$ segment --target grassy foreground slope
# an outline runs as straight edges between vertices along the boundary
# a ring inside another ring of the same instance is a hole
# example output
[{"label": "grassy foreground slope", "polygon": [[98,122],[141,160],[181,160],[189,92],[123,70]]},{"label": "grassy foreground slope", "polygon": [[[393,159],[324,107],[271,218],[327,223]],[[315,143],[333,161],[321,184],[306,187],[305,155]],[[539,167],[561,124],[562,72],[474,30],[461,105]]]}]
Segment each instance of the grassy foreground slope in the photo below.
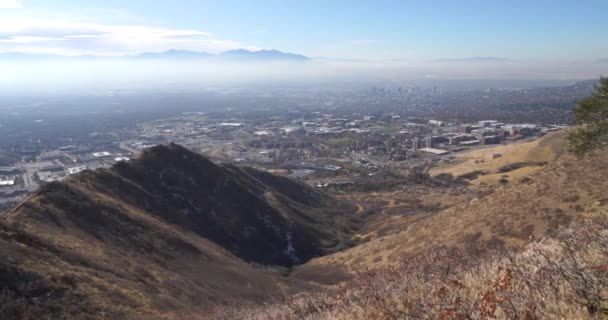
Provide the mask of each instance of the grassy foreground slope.
[{"label": "grassy foreground slope", "polygon": [[[318,276],[330,274],[337,280],[348,279],[326,290],[300,293],[276,304],[216,310],[215,318],[265,319],[607,319],[608,313],[608,149],[580,159],[566,153],[534,171],[511,182],[482,187],[472,185],[473,197],[454,195],[459,201],[440,211],[411,220],[399,229],[347,250],[314,259],[296,268],[292,278],[310,279],[329,284],[333,278]],[[563,136],[550,135],[535,142],[530,150],[550,146],[551,150],[564,145]],[[384,195],[385,208],[395,204],[389,198],[401,198],[392,192]],[[415,194],[416,190],[403,190]]]},{"label": "grassy foreground slope", "polygon": [[[608,204],[608,165],[606,152],[582,160],[570,155],[565,155],[530,174],[512,182],[476,190],[474,196],[460,197],[461,201],[433,214],[422,217],[389,234],[338,253],[314,259],[308,263],[297,268],[296,272],[308,273],[307,268],[321,269],[325,266],[332,268],[336,265],[342,266],[351,273],[385,266],[398,264],[410,254],[414,254],[436,245],[451,247],[472,253],[477,253],[491,247],[499,247],[512,248],[524,246],[531,241],[557,234],[560,228],[568,225],[572,222],[589,217]],[[554,139],[555,136],[549,136],[534,143],[541,146],[545,144],[547,139]]]},{"label": "grassy foreground slope", "polygon": [[430,248],[392,268],[386,268],[371,272],[363,272],[348,282],[329,290],[303,293],[288,297],[276,304],[241,306],[237,308],[217,307],[211,315],[212,319],[275,320],[292,320],[439,319],[599,319],[608,319],[608,275],[608,238],[606,232],[608,228],[608,211],[589,221],[576,223],[553,238],[529,244],[520,254],[506,251],[487,256],[483,260],[455,261],[455,257],[464,253],[443,248]]}]

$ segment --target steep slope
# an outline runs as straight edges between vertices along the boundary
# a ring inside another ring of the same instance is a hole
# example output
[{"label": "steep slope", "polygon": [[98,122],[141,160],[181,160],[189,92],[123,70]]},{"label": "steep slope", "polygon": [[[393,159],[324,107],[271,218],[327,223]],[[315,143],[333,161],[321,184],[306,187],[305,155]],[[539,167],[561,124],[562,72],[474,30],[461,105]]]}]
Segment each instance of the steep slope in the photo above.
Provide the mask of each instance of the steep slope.
[{"label": "steep slope", "polygon": [[[566,154],[564,133],[556,133],[530,144],[514,145],[512,150],[527,151],[509,155],[507,161],[521,161],[522,157],[535,157],[539,154],[550,154],[545,164],[525,174],[520,173],[515,177],[508,173],[507,181],[496,184],[473,184],[467,187],[429,189],[422,185],[404,187],[399,191],[352,194],[347,197],[364,200],[359,206],[358,215],[372,217],[360,231],[368,241],[355,247],[315,259],[296,267],[290,278],[329,284],[341,282],[339,286],[327,286],[322,289],[289,296],[273,304],[247,305],[230,308],[219,306],[214,314],[214,319],[436,319],[606,319],[608,315],[608,279],[606,271],[608,264],[608,150],[601,151],[582,159]],[[485,149],[486,155],[505,148]]]},{"label": "steep slope", "polygon": [[[85,174],[80,177],[80,183],[95,191],[138,206],[170,223],[184,228],[208,239],[228,249],[236,255],[246,260],[260,263],[287,266],[325,253],[342,244],[333,230],[337,220],[343,220],[339,203],[323,194],[283,178],[275,178],[286,185],[281,188],[262,182],[263,174],[255,170],[245,170],[229,165],[218,165],[177,145],[155,147],[146,151],[139,160],[132,163],[118,163],[112,170]],[[301,198],[291,198],[284,194],[294,188]],[[293,247],[293,251],[287,252],[288,247]]]},{"label": "steep slope", "polygon": [[[348,274],[353,274],[361,270],[374,269],[397,265],[409,256],[420,254],[435,246],[453,248],[475,255],[487,249],[504,248],[521,248],[532,241],[557,234],[560,229],[576,221],[582,221],[605,210],[608,205],[608,161],[608,150],[583,159],[567,154],[529,174],[499,185],[470,186],[468,196],[459,197],[462,201],[435,213],[414,219],[410,218],[411,213],[404,209],[403,217],[399,217],[398,210],[391,213],[397,217],[388,221],[393,224],[405,219],[399,229],[393,229],[389,234],[338,253],[314,259],[296,269],[292,276],[308,279],[317,279],[316,275],[335,271],[337,265]],[[547,144],[548,140],[541,139],[538,144]],[[386,200],[396,195],[387,193]],[[405,188],[402,192],[413,192]],[[546,138],[553,139],[554,135]]]},{"label": "steep slope", "polygon": [[348,282],[332,290],[302,293],[286,297],[272,304],[239,306],[228,308],[219,305],[212,314],[210,319],[223,320],[241,319],[256,320],[280,320],[287,319],[310,320],[345,320],[442,319],[608,319],[608,301],[604,298],[608,292],[608,278],[605,273],[608,262],[608,240],[605,233],[608,223],[608,209],[604,215],[585,222],[577,222],[554,238],[535,242],[518,252],[501,252],[483,259],[472,259],[464,264],[453,263],[462,252],[440,248],[435,248],[404,261],[396,267],[370,272],[362,272]]},{"label": "steep slope", "polygon": [[312,257],[332,252],[348,245],[341,237],[353,226],[347,217],[355,208],[286,178],[275,177],[255,170],[215,164],[203,157],[176,145],[150,148],[136,160],[120,163],[108,170],[87,171],[59,183],[49,183],[0,219],[0,283],[6,288],[1,297],[11,312],[37,318],[43,315],[90,318],[104,314],[109,318],[196,318],[210,306],[242,299],[257,301],[281,293],[287,287],[294,288],[305,284],[290,283],[279,273],[280,269],[254,265],[285,266],[303,262]]},{"label": "steep slope", "polygon": [[[429,281],[429,274],[439,275],[465,266],[494,264],[484,259],[495,249],[504,249],[515,254],[531,243],[548,241],[568,227],[589,226],[588,220],[606,216],[608,208],[608,151],[599,152],[582,160],[565,153],[563,135],[555,134],[538,140],[524,152],[506,159],[505,166],[532,152],[554,152],[546,163],[525,174],[506,172],[507,182],[488,184],[404,185],[400,190],[342,195],[339,200],[288,179],[252,169],[216,164],[177,145],[159,146],[144,152],[140,158],[106,170],[90,171],[74,176],[61,183],[48,184],[0,220],[0,283],[5,288],[0,295],[0,318],[26,314],[31,319],[49,315],[53,318],[91,318],[192,319],[206,318],[209,310],[229,311],[234,301],[246,301],[253,304],[308,289],[336,289],[327,285],[354,278],[353,283],[340,286],[337,291],[349,296],[360,289],[370,294],[358,308],[365,310],[367,302],[379,303],[385,288],[413,290]],[[313,303],[300,298],[286,299],[302,305],[289,305],[288,310],[298,310],[313,320],[323,308],[326,291],[318,291]],[[476,304],[484,284],[474,283],[475,290],[464,292]],[[421,267],[413,274],[417,282],[397,281],[415,265]],[[384,272],[394,266],[388,277],[356,276],[363,271]],[[417,297],[422,300],[445,283],[440,281]],[[406,302],[409,292],[388,295]],[[468,269],[462,275],[473,277],[477,269]],[[415,263],[420,259],[431,259],[429,266]],[[264,311],[254,316],[264,319],[269,314]],[[283,303],[272,307],[286,310]],[[346,297],[346,305],[357,300]],[[390,287],[394,283],[408,284],[404,286]]]},{"label": "steep slope", "polygon": [[456,177],[469,176],[473,184],[490,183],[494,183],[499,181],[504,174],[508,174],[511,178],[516,178],[525,176],[540,169],[544,164],[552,162],[559,158],[566,152],[565,131],[548,133],[545,137],[533,141],[479,149],[467,152],[459,153],[454,157],[458,162],[457,164],[437,167],[430,170],[430,175],[438,175],[444,173],[451,174]]}]

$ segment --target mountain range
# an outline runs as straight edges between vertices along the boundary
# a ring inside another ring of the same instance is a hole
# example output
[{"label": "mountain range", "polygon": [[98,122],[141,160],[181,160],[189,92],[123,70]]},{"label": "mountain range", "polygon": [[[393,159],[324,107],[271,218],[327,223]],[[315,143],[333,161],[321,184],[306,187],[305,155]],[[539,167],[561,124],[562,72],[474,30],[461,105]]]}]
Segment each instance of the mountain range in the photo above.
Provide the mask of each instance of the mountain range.
[{"label": "mountain range", "polygon": [[205,52],[181,50],[170,50],[162,52],[147,52],[134,55],[116,56],[97,56],[93,55],[71,56],[67,56],[47,54],[11,53],[0,53],[0,60],[37,60],[60,59],[101,59],[105,60],[110,59],[122,59],[126,58],[140,60],[184,60],[207,59],[237,61],[307,61],[312,59],[301,54],[287,53],[276,50],[265,50],[253,51],[241,49],[227,51],[219,54],[213,54]]}]

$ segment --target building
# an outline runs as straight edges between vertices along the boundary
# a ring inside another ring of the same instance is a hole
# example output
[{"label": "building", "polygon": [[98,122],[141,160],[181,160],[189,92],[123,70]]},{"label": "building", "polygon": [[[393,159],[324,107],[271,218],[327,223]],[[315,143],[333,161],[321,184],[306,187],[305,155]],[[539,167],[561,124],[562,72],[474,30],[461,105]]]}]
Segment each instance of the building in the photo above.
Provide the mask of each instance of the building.
[{"label": "building", "polygon": [[483,121],[479,121],[479,126],[482,127],[487,127],[492,126],[497,123],[499,122],[495,120],[481,120]]},{"label": "building", "polygon": [[40,180],[46,182],[60,181],[65,177],[65,173],[49,172],[44,171],[40,171],[36,173],[39,179]]},{"label": "building", "polygon": [[506,132],[506,135],[511,136],[527,136],[540,132],[540,127],[536,125],[532,124],[520,124],[516,125],[506,125],[501,128]]},{"label": "building", "polygon": [[108,151],[105,151],[101,152],[96,152],[92,153],[93,157],[94,157],[98,158],[111,156],[111,153],[107,152]]},{"label": "building", "polygon": [[288,127],[284,127],[280,129],[281,133],[286,135],[293,134],[306,134],[306,130],[302,127],[298,126],[292,126]]},{"label": "building", "polygon": [[296,169],[298,170],[292,170],[290,175],[289,173],[289,177],[296,178],[302,178],[310,175],[315,173],[315,171],[314,170],[304,169]]},{"label": "building", "polygon": [[442,135],[438,136],[432,136],[431,139],[433,145],[445,143],[448,143],[449,141],[449,137]]},{"label": "building", "polygon": [[479,138],[481,138],[487,136],[493,136],[498,135],[498,130],[494,129],[486,128],[481,128],[483,129],[479,129],[473,130],[472,129],[471,134]]},{"label": "building", "polygon": [[243,127],[243,123],[229,122],[224,122],[219,124],[219,128],[222,129],[235,129]]},{"label": "building", "polygon": [[416,150],[420,149],[421,145],[421,140],[417,137],[412,140],[412,151],[416,151]]},{"label": "building", "polygon": [[479,140],[482,145],[492,144],[496,144],[500,143],[501,140],[499,136],[495,135],[496,136],[485,136],[480,138]]},{"label": "building", "polygon": [[21,171],[19,168],[15,167],[0,167],[0,174],[8,175],[17,174],[21,172]]},{"label": "building", "polygon": [[85,166],[79,166],[75,167],[67,168],[68,173],[69,175],[76,174],[83,171],[87,169],[87,167]]},{"label": "building", "polygon": [[425,147],[426,148],[432,148],[433,146],[433,140],[432,136],[428,136],[424,138],[423,144]]},{"label": "building", "polygon": [[11,186],[15,185],[15,181],[14,177],[0,177],[0,187],[7,186]]},{"label": "building", "polygon": [[448,138],[448,144],[453,145],[459,145],[461,142],[466,141],[476,140],[476,137],[472,135],[467,134],[463,134],[461,135],[453,136]]},{"label": "building", "polygon": [[265,150],[267,151],[263,151],[259,152],[260,157],[262,158],[269,159],[273,159],[275,156],[275,151],[273,150]]},{"label": "building", "polygon": [[441,149],[431,148],[422,148],[418,150],[420,151],[433,154],[436,155],[442,155],[450,153],[449,151]]},{"label": "building", "polygon": [[327,121],[327,125],[332,126],[338,126],[342,127],[343,126],[348,122],[350,122],[346,119],[331,119]]},{"label": "building", "polygon": [[259,131],[255,131],[253,134],[256,136],[267,136],[271,135],[271,133],[265,130],[261,130]]},{"label": "building", "polygon": [[458,131],[459,133],[470,134],[472,129],[472,127],[468,125],[462,125],[458,127]]},{"label": "building", "polygon": [[480,140],[479,140],[475,139],[477,140],[472,140],[460,142],[459,145],[463,146],[467,146],[478,145],[480,142]]}]

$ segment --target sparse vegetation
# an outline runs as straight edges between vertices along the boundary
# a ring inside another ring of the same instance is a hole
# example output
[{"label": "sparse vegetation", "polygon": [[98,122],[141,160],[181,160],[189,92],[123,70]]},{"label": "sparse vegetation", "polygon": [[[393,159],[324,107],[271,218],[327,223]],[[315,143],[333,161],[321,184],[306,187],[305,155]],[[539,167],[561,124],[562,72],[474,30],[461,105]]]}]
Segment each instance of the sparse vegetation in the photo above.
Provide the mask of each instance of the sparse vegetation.
[{"label": "sparse vegetation", "polygon": [[[490,184],[499,182],[503,174],[508,173],[510,177],[516,180],[539,170],[546,165],[555,161],[561,157],[565,152],[563,147],[566,134],[562,131],[549,133],[545,137],[529,142],[499,146],[460,153],[455,156],[461,161],[453,165],[439,166],[431,169],[430,173],[434,176],[445,173],[450,173],[456,177],[466,179],[470,181],[474,184],[479,184],[483,183]],[[503,156],[495,157],[496,154],[500,154]]]},{"label": "sparse vegetation", "polygon": [[594,150],[604,147],[608,144],[608,78],[601,78],[599,85],[597,85],[595,94],[591,97],[580,102],[574,110],[575,117],[575,121],[578,126],[570,130],[568,137],[570,151],[579,156],[582,156]]},{"label": "sparse vegetation", "polygon": [[608,236],[608,218],[603,217],[576,226],[556,239],[534,242],[522,253],[516,254],[511,251],[497,251],[484,259],[454,260],[463,254],[439,246],[404,261],[399,267],[361,273],[354,279],[329,292],[309,292],[287,297],[282,301],[262,306],[218,307],[213,314],[214,319],[350,319],[580,319],[604,319],[608,317]]},{"label": "sparse vegetation", "polygon": [[[504,173],[495,172],[502,165],[493,167],[491,175],[510,181],[502,185],[471,185],[448,172],[431,176],[423,166],[411,172],[395,171],[394,181],[380,175],[375,191],[340,194],[335,197],[271,174],[224,164],[215,165],[179,146],[155,147],[136,161],[122,163],[109,170],[86,171],[63,182],[48,184],[0,220],[0,256],[9,258],[0,261],[0,318],[45,319],[78,318],[211,319],[466,319],[603,319],[607,314],[608,226],[606,188],[608,169],[604,153],[580,159],[567,155],[522,176],[517,169]],[[305,252],[302,261],[283,264],[272,256],[289,254],[289,241],[298,251],[314,246],[319,251]],[[383,186],[381,182],[396,181],[395,185]],[[544,138],[533,145],[543,148]]]}]

